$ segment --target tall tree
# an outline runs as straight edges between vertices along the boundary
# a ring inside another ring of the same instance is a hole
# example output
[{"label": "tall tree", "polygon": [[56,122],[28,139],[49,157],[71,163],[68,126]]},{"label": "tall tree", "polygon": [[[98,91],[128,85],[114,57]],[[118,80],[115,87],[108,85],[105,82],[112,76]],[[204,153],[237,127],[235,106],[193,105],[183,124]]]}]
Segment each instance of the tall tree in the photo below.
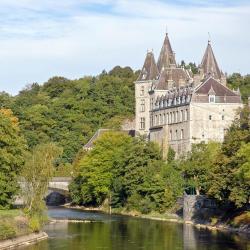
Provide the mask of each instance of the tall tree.
[{"label": "tall tree", "polygon": [[22,167],[24,163],[24,152],[26,148],[26,142],[20,134],[18,123],[18,118],[14,117],[11,110],[0,109],[0,208],[10,208],[14,196],[17,192],[19,188],[18,181],[18,176]]},{"label": "tall tree", "polygon": [[24,180],[24,185],[23,196],[25,201],[26,211],[31,217],[35,217],[39,218],[42,217],[43,212],[45,208],[44,198],[48,188],[48,184],[53,175],[54,169],[53,161],[62,153],[61,147],[60,149],[55,145],[51,143],[47,144],[40,144],[33,148],[31,152],[27,152],[25,158],[25,164],[21,173]]}]

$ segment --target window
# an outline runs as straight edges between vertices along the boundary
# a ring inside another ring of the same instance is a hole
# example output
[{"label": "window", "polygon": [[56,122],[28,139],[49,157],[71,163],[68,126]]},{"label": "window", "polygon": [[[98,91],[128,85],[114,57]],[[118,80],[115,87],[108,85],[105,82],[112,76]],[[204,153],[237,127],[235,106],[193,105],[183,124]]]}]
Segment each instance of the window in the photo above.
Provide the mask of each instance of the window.
[{"label": "window", "polygon": [[170,130],[170,140],[172,140],[172,130]]},{"label": "window", "polygon": [[153,116],[151,116],[150,119],[150,127],[154,126],[153,125]]},{"label": "window", "polygon": [[162,115],[160,113],[159,118],[159,125],[163,124],[162,123]]},{"label": "window", "polygon": [[141,112],[145,112],[145,100],[143,99],[141,99],[141,110],[140,108]]},{"label": "window", "polygon": [[141,96],[144,96],[144,92],[145,92],[144,86],[141,86],[140,93]]},{"label": "window", "polygon": [[212,120],[212,115],[209,115],[209,120]]},{"label": "window", "polygon": [[172,121],[172,112],[170,112],[170,120],[169,122],[171,125]]},{"label": "window", "polygon": [[175,131],[175,137],[177,141],[178,139],[178,130]]},{"label": "window", "polygon": [[184,139],[184,131],[185,130],[181,129],[181,139]]},{"label": "window", "polygon": [[159,116],[155,115],[155,125],[158,125],[158,117]]},{"label": "window", "polygon": [[222,115],[222,119],[223,121],[225,117],[223,116],[225,115]]},{"label": "window", "polygon": [[215,95],[209,95],[209,103],[215,103]]},{"label": "window", "polygon": [[143,116],[140,120],[140,129],[143,130],[145,129],[145,119]]},{"label": "window", "polygon": [[167,113],[167,119],[166,123],[169,124],[169,113]]},{"label": "window", "polygon": [[166,116],[164,112],[163,117],[163,124],[166,124]]},{"label": "window", "polygon": [[179,120],[179,113],[180,112],[176,111],[176,122],[180,121]]},{"label": "window", "polygon": [[189,120],[188,119],[188,110],[186,108],[185,113],[185,121]]},{"label": "window", "polygon": [[181,110],[180,117],[180,122],[184,121],[183,120],[183,110]]},{"label": "window", "polygon": [[151,98],[150,101],[150,108],[152,111],[153,107],[153,98]]},{"label": "window", "polygon": [[171,122],[175,123],[176,121],[176,115],[174,111],[173,114],[173,121]]}]

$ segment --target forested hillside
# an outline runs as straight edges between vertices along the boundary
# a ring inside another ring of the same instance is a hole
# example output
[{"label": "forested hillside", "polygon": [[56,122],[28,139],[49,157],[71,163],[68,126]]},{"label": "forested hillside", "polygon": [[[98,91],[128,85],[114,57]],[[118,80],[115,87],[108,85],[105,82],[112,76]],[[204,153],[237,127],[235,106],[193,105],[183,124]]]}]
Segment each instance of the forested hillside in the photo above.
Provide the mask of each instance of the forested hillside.
[{"label": "forested hillside", "polygon": [[0,102],[1,108],[10,108],[19,119],[19,123],[21,131],[27,141],[29,147],[31,148],[38,144],[50,142],[55,142],[63,148],[63,154],[58,163],[64,163],[71,162],[78,151],[90,138],[97,129],[103,126],[112,126],[112,119],[120,121],[125,117],[133,116],[134,112],[134,80],[138,77],[138,72],[134,73],[132,69],[128,67],[122,68],[117,66],[108,73],[104,71],[99,75],[95,77],[86,77],[76,80],[70,80],[63,77],[54,77],[50,79],[42,85],[35,83],[28,86],[16,96],[12,97],[5,93],[0,93]]},{"label": "forested hillside", "polygon": [[[54,77],[50,79],[42,85],[36,83],[26,86],[17,96],[13,97],[6,93],[0,91],[0,108],[11,109],[18,118],[21,131],[27,141],[29,148],[42,143],[54,142],[63,148],[63,153],[61,157],[58,161],[58,165],[72,162],[76,154],[83,145],[88,141],[98,128],[103,127],[118,127],[123,119],[133,116],[134,112],[134,82],[138,76],[139,71],[135,72],[129,67],[122,68],[117,66],[108,73],[104,71],[99,76],[87,76],[73,81],[63,77]],[[244,103],[250,94],[250,75],[242,76],[236,73],[228,77],[228,86],[235,89],[240,88]]]}]

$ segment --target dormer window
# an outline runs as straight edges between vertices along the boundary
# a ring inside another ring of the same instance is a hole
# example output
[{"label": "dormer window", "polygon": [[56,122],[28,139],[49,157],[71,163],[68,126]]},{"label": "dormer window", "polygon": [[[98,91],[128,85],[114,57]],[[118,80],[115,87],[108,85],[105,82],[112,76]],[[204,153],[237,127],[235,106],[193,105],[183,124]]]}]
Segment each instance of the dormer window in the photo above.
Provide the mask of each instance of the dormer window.
[{"label": "dormer window", "polygon": [[209,103],[215,103],[215,95],[209,95]]}]

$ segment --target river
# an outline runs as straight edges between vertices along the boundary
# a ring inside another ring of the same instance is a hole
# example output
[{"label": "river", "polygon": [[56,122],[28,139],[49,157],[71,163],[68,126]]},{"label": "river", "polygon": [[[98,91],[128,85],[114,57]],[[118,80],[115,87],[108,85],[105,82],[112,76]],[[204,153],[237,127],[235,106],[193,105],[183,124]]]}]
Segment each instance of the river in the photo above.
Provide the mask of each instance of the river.
[{"label": "river", "polygon": [[89,221],[85,223],[61,222],[48,225],[43,229],[49,234],[49,238],[35,245],[29,246],[21,249],[30,250],[107,250],[196,250],[250,250],[250,243],[246,237],[240,236],[233,234],[220,232],[210,231],[203,229],[198,230],[191,225],[180,224],[172,222],[157,221],[118,215],[110,215],[97,212],[88,212],[71,209],[59,208],[52,208],[47,211],[51,218],[66,219],[79,219]]}]

